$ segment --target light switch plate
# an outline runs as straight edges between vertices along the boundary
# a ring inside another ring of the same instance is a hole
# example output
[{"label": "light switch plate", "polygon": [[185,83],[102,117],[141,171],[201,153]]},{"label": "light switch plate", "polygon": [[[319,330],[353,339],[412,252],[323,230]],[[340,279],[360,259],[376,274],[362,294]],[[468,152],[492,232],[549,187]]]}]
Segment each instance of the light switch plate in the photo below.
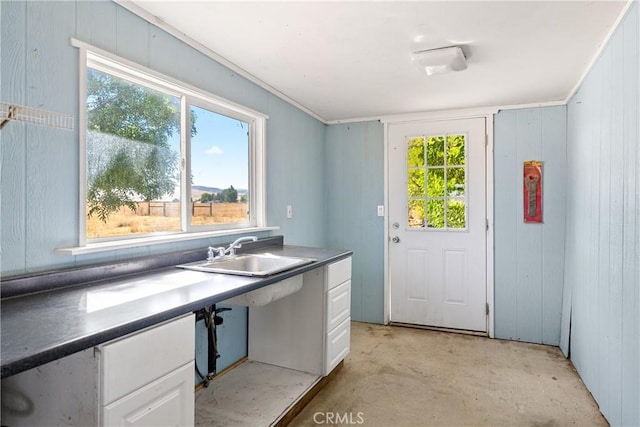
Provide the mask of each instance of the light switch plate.
[{"label": "light switch plate", "polygon": [[292,212],[292,207],[291,205],[287,205],[287,218],[290,219],[291,219],[293,215]]},{"label": "light switch plate", "polygon": [[377,208],[377,216],[382,217],[384,216],[384,206],[382,205],[378,205]]}]

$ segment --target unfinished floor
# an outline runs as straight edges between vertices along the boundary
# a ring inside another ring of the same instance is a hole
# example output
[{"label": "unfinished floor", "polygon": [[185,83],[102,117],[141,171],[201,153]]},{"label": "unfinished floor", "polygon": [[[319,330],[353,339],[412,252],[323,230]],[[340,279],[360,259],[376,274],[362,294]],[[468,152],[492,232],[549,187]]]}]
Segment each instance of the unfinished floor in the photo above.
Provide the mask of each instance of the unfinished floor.
[{"label": "unfinished floor", "polygon": [[353,322],[352,326],[351,351],[342,369],[293,421],[289,426],[333,425],[396,426],[460,426],[464,425],[511,426],[606,426],[607,423],[570,362],[554,347],[491,339],[466,335]]}]

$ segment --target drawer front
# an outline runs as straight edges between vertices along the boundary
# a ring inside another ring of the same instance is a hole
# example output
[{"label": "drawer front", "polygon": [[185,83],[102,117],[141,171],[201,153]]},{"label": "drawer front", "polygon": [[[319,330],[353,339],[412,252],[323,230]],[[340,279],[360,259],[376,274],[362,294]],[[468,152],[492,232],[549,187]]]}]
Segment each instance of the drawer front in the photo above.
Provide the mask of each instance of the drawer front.
[{"label": "drawer front", "polygon": [[194,388],[193,383],[194,361],[130,394],[102,408],[102,426],[194,426]]},{"label": "drawer front", "polygon": [[327,335],[325,359],[325,367],[323,375],[326,376],[346,357],[350,350],[350,317],[346,319],[337,327]]},{"label": "drawer front", "polygon": [[329,290],[337,286],[346,281],[351,279],[351,257],[345,259],[328,265],[328,275],[327,279],[328,287],[327,289]]},{"label": "drawer front", "polygon": [[347,281],[330,290],[328,293],[327,306],[327,331],[330,332],[337,326],[350,316],[351,296],[351,281],[347,279]]},{"label": "drawer front", "polygon": [[100,362],[101,392],[100,405],[106,405],[192,361],[195,355],[195,316],[191,314],[145,330],[98,347]]}]

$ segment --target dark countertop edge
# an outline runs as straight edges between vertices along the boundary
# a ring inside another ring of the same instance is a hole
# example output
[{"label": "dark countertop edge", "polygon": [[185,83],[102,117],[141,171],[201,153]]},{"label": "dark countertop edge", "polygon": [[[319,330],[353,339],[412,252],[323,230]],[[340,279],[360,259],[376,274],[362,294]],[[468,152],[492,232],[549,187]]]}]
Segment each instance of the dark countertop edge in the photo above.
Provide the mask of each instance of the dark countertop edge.
[{"label": "dark countertop edge", "polygon": [[[199,249],[180,251],[134,258],[122,261],[106,262],[82,266],[8,277],[0,277],[0,300],[5,299],[78,286],[86,286],[96,284],[103,281],[126,277],[200,260],[205,258],[207,249],[204,247]],[[237,254],[274,246],[284,246],[284,237],[280,235],[261,238],[254,242],[246,242],[237,250]],[[216,246],[226,246],[224,243]]]},{"label": "dark countertop edge", "polygon": [[[167,310],[154,315],[132,321],[88,336],[65,342],[35,354],[7,362],[2,359],[1,374],[2,379],[53,361],[72,354],[104,343],[158,324],[163,322],[198,310],[205,307],[288,278],[310,271],[323,266],[352,256],[353,252],[346,250],[337,255],[278,274],[264,278],[241,288],[234,292],[223,293],[207,299],[196,301]],[[296,248],[296,246],[288,246],[288,248]],[[321,249],[319,248],[304,248],[308,249]]]}]

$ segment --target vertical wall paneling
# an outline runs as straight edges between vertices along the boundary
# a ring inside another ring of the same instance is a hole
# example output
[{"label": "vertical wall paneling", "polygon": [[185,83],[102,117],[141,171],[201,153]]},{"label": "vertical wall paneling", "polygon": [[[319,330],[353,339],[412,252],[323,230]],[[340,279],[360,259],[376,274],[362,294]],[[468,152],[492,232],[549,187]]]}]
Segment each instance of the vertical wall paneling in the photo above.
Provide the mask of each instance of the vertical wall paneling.
[{"label": "vertical wall paneling", "polygon": [[[267,167],[268,171],[267,186],[267,216],[269,223],[280,226],[279,232],[285,236],[285,243],[310,246],[326,246],[326,224],[324,220],[324,201],[325,181],[324,163],[325,159],[324,146],[325,125],[311,118],[278,98],[270,97],[267,111],[270,118],[267,124]],[[291,204],[293,213],[292,218],[286,218],[286,206]],[[277,122],[281,122],[282,126],[273,126]]]},{"label": "vertical wall paneling", "polygon": [[[524,341],[542,343],[542,274],[543,270],[542,259],[542,241],[544,224],[527,224],[523,222],[523,204],[518,202],[516,236],[516,245],[518,256],[516,260],[518,295],[516,306],[516,311],[520,321],[518,325],[518,339]],[[521,166],[524,160],[541,160],[543,164],[543,193],[546,197],[546,190],[552,187],[554,183],[546,181],[546,159],[541,157],[543,140],[542,109],[521,111],[517,116],[517,154],[518,174],[514,179],[520,197],[522,189]],[[547,204],[543,200],[543,219],[545,223],[551,219],[546,217],[549,209],[545,209]]]},{"label": "vertical wall paneling", "polygon": [[568,147],[572,157],[568,163],[567,240],[565,263],[565,291],[563,307],[571,312],[570,331],[567,314],[563,313],[563,344],[567,337],[572,361],[611,425],[640,425],[640,324],[638,223],[639,180],[640,176],[638,118],[640,98],[639,79],[639,6],[636,1],[630,8],[576,94],[568,103]]},{"label": "vertical wall paneling", "polygon": [[564,244],[566,205],[566,165],[567,161],[566,140],[566,108],[562,107],[562,114],[552,109],[542,109],[542,121],[545,125],[542,129],[542,140],[550,143],[543,143],[541,149],[541,158],[545,159],[544,164],[544,182],[549,183],[545,188],[544,205],[544,215],[550,215],[542,227],[542,306],[541,315],[542,329],[541,342],[548,344],[558,345],[560,340],[561,305],[564,279],[564,257],[557,255],[564,253]]},{"label": "vertical wall paneling", "polygon": [[623,215],[622,232],[622,278],[621,295],[622,303],[620,313],[622,319],[621,332],[621,362],[620,366],[621,390],[621,424],[625,425],[640,424],[640,345],[640,261],[638,260],[640,251],[640,226],[638,220],[640,216],[640,125],[640,83],[638,77],[640,73],[640,61],[637,56],[640,51],[640,7],[636,4],[635,13],[631,12],[623,29],[622,76],[623,87],[622,91],[622,138],[624,145],[622,152],[622,209]]},{"label": "vertical wall paneling", "polygon": [[246,336],[243,332],[247,330],[248,324],[248,307],[226,305],[220,304],[218,308],[225,307],[229,307],[233,310],[223,312],[219,315],[224,319],[223,324],[217,327],[218,346],[220,355],[216,365],[218,373],[248,354],[248,342]]},{"label": "vertical wall paneling", "polygon": [[328,246],[349,248],[354,250],[352,273],[352,319],[362,321],[380,323],[384,322],[384,218],[377,216],[377,205],[382,205],[384,197],[384,150],[383,125],[377,121],[359,123],[337,124],[328,126],[326,138],[326,217],[328,232]]},{"label": "vertical wall paneling", "polygon": [[517,185],[517,178],[520,167],[515,159],[517,146],[513,141],[517,141],[517,129],[515,112],[504,111],[495,116],[494,131],[494,239],[495,243],[494,254],[494,312],[495,334],[496,338],[517,339],[518,335],[518,318],[516,309],[517,295],[517,271],[516,267],[518,256],[517,247],[512,240],[517,235],[518,211],[520,189]]},{"label": "vertical wall paneling", "polygon": [[[72,246],[77,240],[77,162],[77,119],[73,131],[59,130],[48,127],[31,125],[26,127],[26,205],[26,269],[37,269],[54,264],[73,265],[73,258],[55,255],[52,250],[57,246]],[[27,2],[26,38],[26,105],[33,107],[77,116],[77,98],[78,84],[77,50],[70,46],[69,40],[75,29],[76,4],[72,2]]]},{"label": "vertical wall paneling", "polygon": [[[561,106],[518,110],[499,111],[494,120],[494,220],[495,256],[494,260],[495,290],[495,337],[554,345],[558,345],[560,340],[560,320],[562,304],[564,247],[566,138],[566,107]],[[525,160],[541,160],[543,164],[543,224],[525,224],[523,219],[522,165]]]},{"label": "vertical wall paneling", "polygon": [[117,11],[118,7],[113,1],[77,1],[76,37],[80,40],[110,52],[115,53],[117,48],[117,40],[118,34],[116,30],[117,16]]},{"label": "vertical wall paneling", "polygon": [[116,46],[114,51],[117,55],[135,62],[149,68],[150,42],[149,38],[150,26],[143,19],[133,14],[122,8],[117,8],[116,13],[115,28]]},{"label": "vertical wall paneling", "polygon": [[[0,133],[2,200],[0,206],[2,246],[0,250],[0,271],[22,271],[26,266],[26,243],[25,239],[26,217],[26,173],[25,169],[26,157],[26,125],[18,122],[8,123]],[[21,105],[25,105],[26,43],[25,33],[27,4],[23,2],[4,2],[0,7],[0,20],[2,31],[0,47],[2,69],[0,73],[0,99],[5,102],[13,102]]]}]

